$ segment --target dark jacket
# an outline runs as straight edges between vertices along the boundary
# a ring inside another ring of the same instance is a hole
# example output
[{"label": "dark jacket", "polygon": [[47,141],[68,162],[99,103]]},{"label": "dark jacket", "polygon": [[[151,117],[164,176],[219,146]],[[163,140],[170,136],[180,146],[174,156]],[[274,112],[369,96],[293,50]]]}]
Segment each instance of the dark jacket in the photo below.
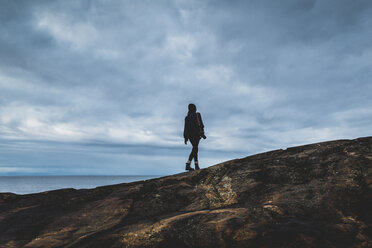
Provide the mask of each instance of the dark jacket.
[{"label": "dark jacket", "polygon": [[[204,132],[204,125],[201,116],[201,114],[197,112],[191,112],[193,113],[189,113],[185,118],[184,134],[184,138],[187,140],[193,138],[200,138],[201,136],[201,132]],[[200,127],[197,118],[197,114],[198,115],[200,123]]]}]

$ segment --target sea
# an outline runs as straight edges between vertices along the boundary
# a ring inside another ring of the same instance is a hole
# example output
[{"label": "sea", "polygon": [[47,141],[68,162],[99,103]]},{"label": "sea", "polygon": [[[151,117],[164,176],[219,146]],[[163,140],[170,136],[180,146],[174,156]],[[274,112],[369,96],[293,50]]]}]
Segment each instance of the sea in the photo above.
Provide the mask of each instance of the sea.
[{"label": "sea", "polygon": [[35,193],[66,188],[83,189],[90,189],[95,187],[115,184],[126,183],[150,179],[159,177],[161,176],[144,176],[139,176],[0,176],[0,193],[5,193],[26,194]]}]

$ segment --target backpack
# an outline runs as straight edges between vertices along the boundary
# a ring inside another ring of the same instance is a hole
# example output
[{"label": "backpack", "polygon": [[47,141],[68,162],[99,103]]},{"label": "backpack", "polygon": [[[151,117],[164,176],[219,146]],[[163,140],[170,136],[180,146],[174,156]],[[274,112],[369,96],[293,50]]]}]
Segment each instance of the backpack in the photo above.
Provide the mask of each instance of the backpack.
[{"label": "backpack", "polygon": [[205,136],[203,128],[201,126],[200,119],[199,115],[201,114],[197,113],[196,112],[196,117],[198,124],[199,128],[200,136],[201,137],[204,139],[208,138]]}]

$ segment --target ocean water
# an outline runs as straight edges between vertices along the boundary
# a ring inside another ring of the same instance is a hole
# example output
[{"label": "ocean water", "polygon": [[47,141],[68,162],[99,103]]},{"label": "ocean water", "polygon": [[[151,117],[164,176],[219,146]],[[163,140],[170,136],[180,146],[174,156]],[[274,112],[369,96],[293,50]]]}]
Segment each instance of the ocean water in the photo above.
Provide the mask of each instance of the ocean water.
[{"label": "ocean water", "polygon": [[153,178],[160,177],[161,176],[0,176],[0,193],[9,193],[24,194],[35,193],[65,188],[86,189],[94,188],[100,186],[115,184],[132,182],[136,181],[145,180]]}]

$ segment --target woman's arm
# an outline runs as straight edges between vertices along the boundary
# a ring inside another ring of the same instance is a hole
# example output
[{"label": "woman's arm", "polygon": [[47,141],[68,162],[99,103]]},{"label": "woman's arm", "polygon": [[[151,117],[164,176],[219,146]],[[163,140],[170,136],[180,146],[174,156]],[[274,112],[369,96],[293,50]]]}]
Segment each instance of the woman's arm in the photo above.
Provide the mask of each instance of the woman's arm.
[{"label": "woman's arm", "polygon": [[204,128],[204,126],[201,115],[200,113],[197,113],[199,118],[200,124],[200,126],[203,130]]},{"label": "woman's arm", "polygon": [[185,143],[186,144],[188,140],[188,130],[187,123],[187,119],[185,118],[184,130],[183,134]]}]

